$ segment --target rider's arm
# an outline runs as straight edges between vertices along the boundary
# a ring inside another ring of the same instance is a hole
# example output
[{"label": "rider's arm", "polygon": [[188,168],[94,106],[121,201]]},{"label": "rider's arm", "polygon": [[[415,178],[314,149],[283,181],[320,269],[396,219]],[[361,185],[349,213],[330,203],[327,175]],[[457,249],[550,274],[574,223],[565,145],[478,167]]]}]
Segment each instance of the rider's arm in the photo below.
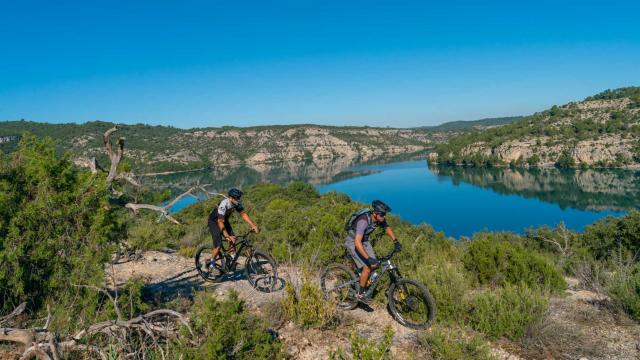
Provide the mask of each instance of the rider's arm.
[{"label": "rider's arm", "polygon": [[392,229],[390,226],[387,226],[385,229],[386,234],[390,236],[393,241],[397,241],[397,238]]},{"label": "rider's arm", "polygon": [[356,251],[365,259],[368,259],[369,257],[368,253],[366,251],[363,246],[362,241],[363,235],[358,233],[355,235],[354,242]]},{"label": "rider's arm", "polygon": [[256,224],[252,221],[248,214],[244,211],[241,211],[240,214],[241,218],[256,232],[258,232],[258,228]]}]

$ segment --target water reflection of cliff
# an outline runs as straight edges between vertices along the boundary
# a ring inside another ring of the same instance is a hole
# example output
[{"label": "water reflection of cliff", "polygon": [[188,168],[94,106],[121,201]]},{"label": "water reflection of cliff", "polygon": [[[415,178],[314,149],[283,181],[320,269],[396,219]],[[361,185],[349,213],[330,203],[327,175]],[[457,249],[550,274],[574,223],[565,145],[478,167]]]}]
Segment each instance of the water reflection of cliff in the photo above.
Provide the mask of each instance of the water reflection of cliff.
[{"label": "water reflection of cliff", "polygon": [[[157,189],[169,188],[179,192],[197,183],[202,184],[211,184],[210,190],[222,191],[232,187],[244,188],[257,183],[271,183],[286,184],[295,180],[303,181],[314,185],[318,185],[346,179],[371,173],[374,170],[350,170],[352,166],[364,164],[356,159],[340,158],[338,159],[317,159],[300,162],[280,162],[233,166],[221,166],[210,169],[164,175],[153,176],[143,178],[144,184]],[[384,158],[378,158],[375,162],[383,162],[405,160],[410,155],[402,157]]]},{"label": "water reflection of cliff", "polygon": [[573,208],[594,211],[622,211],[640,207],[640,172],[625,170],[606,170],[596,169],[580,170],[536,169],[527,170],[523,169],[485,168],[438,166],[430,166],[431,169],[436,175],[450,177],[455,185],[464,182],[494,191],[503,194],[515,194],[528,198],[535,198],[547,202],[559,204],[561,208]]}]

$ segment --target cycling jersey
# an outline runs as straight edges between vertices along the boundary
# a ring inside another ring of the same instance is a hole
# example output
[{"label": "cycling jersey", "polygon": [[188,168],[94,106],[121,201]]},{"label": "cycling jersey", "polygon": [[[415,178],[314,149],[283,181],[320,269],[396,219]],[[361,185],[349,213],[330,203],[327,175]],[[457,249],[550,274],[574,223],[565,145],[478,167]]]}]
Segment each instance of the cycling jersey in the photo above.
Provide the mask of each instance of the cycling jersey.
[{"label": "cycling jersey", "polygon": [[223,219],[226,223],[229,218],[234,211],[243,212],[244,210],[243,204],[239,202],[235,205],[227,198],[221,201],[218,205],[217,208],[212,211],[209,216],[209,221],[214,221],[218,219]]},{"label": "cycling jersey", "polygon": [[370,212],[361,215],[353,221],[352,227],[349,231],[349,237],[354,238],[356,234],[361,234],[363,237],[362,241],[367,241],[370,234],[374,231],[379,227],[385,229],[388,225],[386,219],[380,222],[373,221],[372,217]]}]

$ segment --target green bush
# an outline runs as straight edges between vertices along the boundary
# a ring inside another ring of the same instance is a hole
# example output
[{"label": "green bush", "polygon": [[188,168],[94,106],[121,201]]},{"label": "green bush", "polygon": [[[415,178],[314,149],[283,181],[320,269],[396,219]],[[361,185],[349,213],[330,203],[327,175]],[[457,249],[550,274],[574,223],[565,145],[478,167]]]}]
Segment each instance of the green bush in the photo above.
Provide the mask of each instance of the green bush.
[{"label": "green bush", "polygon": [[[48,298],[58,304],[73,304],[80,307],[82,301],[95,302],[97,296],[72,285],[100,285],[104,278],[104,263],[110,256],[114,240],[123,236],[123,223],[117,210],[110,207],[103,173],[92,180],[92,175],[75,167],[68,156],[57,157],[51,139],[39,140],[27,134],[22,137],[18,150],[8,159],[0,156],[0,311],[9,310],[23,301],[27,301],[31,309],[37,311]],[[76,319],[79,309],[61,305],[69,312],[65,315]]]},{"label": "green bush", "polygon": [[556,167],[561,168],[571,168],[575,167],[575,161],[574,159],[568,151],[565,151],[560,154],[555,164]]},{"label": "green bush", "polygon": [[630,316],[636,320],[640,320],[640,264],[636,264],[635,268],[630,267],[626,267],[618,269],[611,286],[608,293],[615,299]]},{"label": "green bush", "polygon": [[500,285],[510,283],[512,284],[522,282],[533,288],[538,287],[558,292],[566,289],[566,284],[562,275],[547,259],[531,250],[505,240],[505,234],[496,234],[488,233],[475,236],[468,246],[463,258],[463,262],[466,269],[471,272],[479,284],[491,284]]},{"label": "green bush", "polygon": [[586,227],[585,231],[579,238],[582,247],[586,248],[589,253],[597,260],[608,260],[614,255],[618,257],[633,256],[640,251],[640,211],[635,210],[631,210],[628,214],[621,218],[610,217],[600,220]]},{"label": "green bush", "polygon": [[489,360],[496,359],[491,355],[488,343],[477,336],[465,333],[461,328],[441,328],[437,327],[424,332],[420,334],[418,340],[420,345],[427,348],[430,356],[436,360],[459,360],[457,359]]},{"label": "green bush", "polygon": [[429,259],[425,259],[424,263],[419,265],[415,272],[416,278],[426,285],[436,302],[437,316],[437,321],[449,322],[461,321],[467,312],[468,308],[467,303],[463,300],[466,296],[470,288],[470,284],[465,271],[461,263],[454,263],[443,260],[439,260],[429,257]]},{"label": "green bush", "polygon": [[336,305],[326,301],[321,290],[315,286],[305,278],[298,290],[288,283],[285,288],[285,296],[282,302],[283,311],[286,318],[294,322],[295,324],[304,329],[322,327],[330,324],[335,321],[336,311]]},{"label": "green bush", "polygon": [[370,340],[358,335],[354,329],[350,335],[351,357],[347,356],[345,350],[340,348],[329,353],[331,360],[344,360],[348,359],[359,360],[392,360],[390,351],[394,333],[390,326],[387,326],[384,331],[384,334],[382,339],[378,341]]},{"label": "green bush", "polygon": [[548,307],[547,297],[539,291],[530,288],[523,284],[517,285],[506,284],[505,287],[479,293],[472,301],[472,309],[470,315],[469,322],[472,328],[485,334],[492,339],[503,337],[515,340],[523,336],[528,328],[542,319]]},{"label": "green bush", "polygon": [[201,293],[196,296],[194,305],[191,309],[189,323],[197,338],[196,345],[188,342],[174,342],[172,345],[174,353],[183,355],[185,359],[201,360],[218,359],[280,359],[285,358],[280,341],[269,332],[263,321],[249,314],[245,307],[244,302],[238,299],[237,293],[231,292],[228,300],[220,301],[209,295]]}]

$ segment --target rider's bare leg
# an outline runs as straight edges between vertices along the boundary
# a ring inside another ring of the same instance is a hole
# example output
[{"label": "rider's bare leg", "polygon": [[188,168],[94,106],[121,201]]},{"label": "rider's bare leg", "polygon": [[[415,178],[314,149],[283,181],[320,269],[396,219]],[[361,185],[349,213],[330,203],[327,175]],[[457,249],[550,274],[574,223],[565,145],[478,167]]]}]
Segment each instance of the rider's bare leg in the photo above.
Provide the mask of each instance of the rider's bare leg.
[{"label": "rider's bare leg", "polygon": [[211,251],[212,259],[216,259],[220,249],[220,246],[214,246]]},{"label": "rider's bare leg", "polygon": [[366,288],[367,283],[369,276],[371,272],[371,268],[370,267],[365,265],[366,266],[363,266],[359,281],[360,287],[362,289]]}]

